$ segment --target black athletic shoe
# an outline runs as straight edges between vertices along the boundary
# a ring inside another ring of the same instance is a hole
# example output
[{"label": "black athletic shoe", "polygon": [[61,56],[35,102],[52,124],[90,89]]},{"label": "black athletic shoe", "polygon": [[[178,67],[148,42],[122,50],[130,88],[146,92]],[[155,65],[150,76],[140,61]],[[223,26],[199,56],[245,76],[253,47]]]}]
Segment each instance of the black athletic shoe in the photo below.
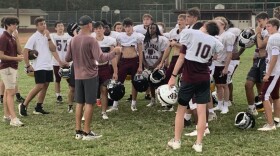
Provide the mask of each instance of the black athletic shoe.
[{"label": "black athletic shoe", "polygon": [[58,103],[62,103],[63,101],[63,100],[62,96],[58,96],[57,99],[56,103],[57,102]]},{"label": "black athletic shoe", "polygon": [[50,113],[45,111],[44,112],[43,107],[35,107],[35,111],[34,109],[33,114],[39,115],[43,114],[41,115],[48,114]]},{"label": "black athletic shoe", "polygon": [[22,116],[27,116],[27,110],[26,106],[23,105],[23,103],[21,103],[18,105],[19,115]]},{"label": "black athletic shoe", "polygon": [[25,101],[25,99],[24,98],[20,96],[20,97],[16,99],[16,103],[17,102],[21,103]]},{"label": "black athletic shoe", "polygon": [[146,94],[145,97],[146,100],[151,100],[151,98],[150,94]]}]

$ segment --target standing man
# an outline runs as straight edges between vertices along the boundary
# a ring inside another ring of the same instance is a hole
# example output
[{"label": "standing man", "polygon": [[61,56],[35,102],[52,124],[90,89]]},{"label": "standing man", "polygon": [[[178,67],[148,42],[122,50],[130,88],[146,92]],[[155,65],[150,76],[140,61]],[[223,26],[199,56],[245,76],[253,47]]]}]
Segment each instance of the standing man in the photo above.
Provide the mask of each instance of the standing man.
[{"label": "standing man", "polygon": [[[92,120],[93,110],[93,105],[96,101],[98,85],[98,66],[95,61],[108,61],[114,58],[116,54],[120,54],[121,52],[120,48],[116,48],[116,50],[106,54],[102,52],[98,43],[91,35],[92,27],[92,20],[89,16],[85,15],[79,19],[79,23],[81,29],[78,35],[72,38],[68,48],[65,60],[70,63],[73,59],[74,64],[75,78],[75,101],[77,102],[76,109],[76,139],[88,140],[92,140],[101,137],[101,135],[96,134],[90,130],[90,125]],[[81,129],[81,122],[83,111],[85,119],[83,132]]]},{"label": "standing man", "polygon": [[[64,24],[60,21],[55,23],[55,27],[56,33],[50,34],[50,36],[53,42],[56,47],[56,52],[58,53],[60,60],[65,62],[65,57],[67,50],[67,40],[68,40],[72,37],[66,33],[64,33]],[[55,79],[55,90],[57,103],[62,103],[63,101],[63,99],[60,92],[61,87],[60,86],[61,78],[58,73],[58,72],[60,68],[58,61],[54,58],[52,60],[53,68]]]},{"label": "standing man", "polygon": [[182,48],[168,84],[170,86],[174,86],[176,82],[176,77],[179,72],[180,68],[183,67],[183,71],[181,80],[181,84],[178,95],[178,104],[177,113],[175,119],[175,137],[168,142],[168,146],[169,146],[173,149],[179,149],[181,146],[181,142],[180,140],[184,125],[184,117],[187,107],[189,107],[189,102],[194,95],[197,105],[198,122],[197,127],[197,139],[192,148],[197,152],[202,152],[202,141],[206,126],[206,105],[210,100],[210,72],[208,66],[208,62],[214,54],[222,50],[224,46],[213,36],[218,35],[219,31],[217,24],[213,21],[209,21],[211,22],[207,22],[201,30],[183,30],[181,35],[180,42],[182,44]]},{"label": "standing man", "polygon": [[[37,30],[28,40],[26,44],[23,52],[24,56],[25,67],[28,72],[34,71],[35,82],[36,84],[32,90],[28,94],[25,101],[19,104],[19,114],[22,116],[27,116],[27,107],[30,101],[38,94],[37,104],[32,114],[50,114],[47,112],[42,107],[48,87],[50,82],[53,82],[53,76],[52,55],[53,55],[58,62],[61,67],[67,64],[62,62],[61,61],[56,51],[56,47],[51,40],[49,31],[47,29],[45,19],[41,17],[37,17],[34,21],[36,26]],[[30,50],[38,50],[38,57],[34,61],[33,65],[31,66],[29,61],[28,54]]]},{"label": "standing man", "polygon": [[[261,128],[257,129],[260,131],[265,131],[276,130],[276,127],[280,127],[280,115],[279,111],[280,105],[279,93],[280,79],[279,81],[280,73],[280,35],[278,31],[280,24],[279,20],[275,18],[272,18],[267,21],[266,28],[270,36],[268,40],[266,48],[267,52],[266,65],[266,70],[265,75],[263,78],[263,83],[261,95],[265,111],[266,119],[267,123]],[[271,107],[270,97],[273,101],[274,107],[274,119],[273,121],[272,105]]]},{"label": "standing man", "polygon": [[247,75],[247,79],[245,84],[245,88],[248,105],[248,112],[249,112],[254,115],[258,115],[254,102],[255,95],[254,92],[254,85],[256,84],[258,95],[260,95],[261,91],[263,77],[265,73],[266,66],[266,62],[265,62],[267,54],[266,49],[267,42],[269,37],[268,33],[265,27],[267,22],[269,18],[268,14],[266,12],[262,12],[256,15],[256,20],[258,24],[257,28],[255,29],[256,37],[256,48],[253,60],[253,65]]},{"label": "standing man", "polygon": [[18,18],[14,17],[6,17],[4,22],[5,30],[7,31],[4,31],[0,38],[0,57],[1,61],[0,66],[0,74],[2,78],[4,85],[5,85],[4,98],[3,100],[5,108],[4,120],[5,121],[9,121],[10,119],[10,125],[13,126],[21,126],[25,125],[17,118],[14,108],[14,100],[15,90],[17,82],[17,76],[18,62],[22,61],[23,60],[23,56],[21,54],[21,48],[17,32],[17,27],[19,23],[19,22]]}]

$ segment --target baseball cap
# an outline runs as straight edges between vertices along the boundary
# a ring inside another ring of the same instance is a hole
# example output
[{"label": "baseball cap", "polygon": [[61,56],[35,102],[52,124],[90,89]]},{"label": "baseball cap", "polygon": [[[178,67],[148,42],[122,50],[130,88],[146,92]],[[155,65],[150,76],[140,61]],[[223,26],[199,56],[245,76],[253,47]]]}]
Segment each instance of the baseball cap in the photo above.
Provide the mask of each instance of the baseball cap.
[{"label": "baseball cap", "polygon": [[81,26],[86,25],[92,22],[92,20],[88,15],[84,15],[80,17],[78,25],[79,24]]}]

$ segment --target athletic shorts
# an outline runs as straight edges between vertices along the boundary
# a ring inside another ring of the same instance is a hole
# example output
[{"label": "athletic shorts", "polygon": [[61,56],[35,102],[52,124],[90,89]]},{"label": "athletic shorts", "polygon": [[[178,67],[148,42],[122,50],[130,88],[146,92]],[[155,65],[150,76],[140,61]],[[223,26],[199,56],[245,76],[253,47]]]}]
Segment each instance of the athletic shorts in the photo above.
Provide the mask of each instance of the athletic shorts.
[{"label": "athletic shorts", "polygon": [[98,68],[99,84],[100,86],[105,84],[103,83],[105,82],[110,79],[111,79],[113,74],[111,68],[109,64],[105,64],[107,65],[99,65]]},{"label": "athletic shorts", "polygon": [[280,85],[278,84],[280,84],[279,75],[274,75],[276,76],[271,76],[270,75],[269,80],[268,82],[264,82],[262,88],[261,97],[262,101],[269,100],[269,98],[270,96],[273,100],[278,99],[279,99],[279,89]]},{"label": "athletic shorts", "polygon": [[127,75],[131,75],[132,79],[133,79],[133,78],[137,72],[139,65],[139,60],[138,56],[134,58],[121,58],[118,66],[118,80],[122,83],[124,83],[125,80]]},{"label": "athletic shorts", "polygon": [[256,58],[258,59],[254,59],[253,64],[253,65],[247,75],[247,80],[252,81],[256,83],[261,83],[263,78],[265,74],[266,68],[265,58]]},{"label": "athletic shorts", "polygon": [[224,66],[215,66],[214,73],[213,77],[215,81],[215,84],[227,84],[227,80],[228,74],[224,75],[222,75],[222,72],[224,68]]},{"label": "athletic shorts", "polygon": [[35,83],[38,84],[50,82],[53,82],[53,70],[37,70],[39,71],[34,71]]},{"label": "athletic shorts", "polygon": [[96,77],[88,79],[76,80],[75,81],[75,101],[80,104],[85,104],[83,103],[90,104],[95,104],[96,102],[98,87],[98,76]]},{"label": "athletic shorts", "polygon": [[197,83],[187,83],[182,81],[179,89],[178,98],[178,103],[183,106],[187,106],[189,109],[189,102],[192,98],[195,99],[195,103],[200,104],[207,104],[210,100],[210,83],[209,81],[205,81]]}]

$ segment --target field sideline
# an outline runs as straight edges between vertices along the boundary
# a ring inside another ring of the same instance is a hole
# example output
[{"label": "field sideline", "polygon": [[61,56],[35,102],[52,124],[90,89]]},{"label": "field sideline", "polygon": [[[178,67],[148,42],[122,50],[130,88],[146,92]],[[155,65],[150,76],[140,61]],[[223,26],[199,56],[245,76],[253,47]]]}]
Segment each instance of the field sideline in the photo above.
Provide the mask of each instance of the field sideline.
[{"label": "field sideline", "polygon": [[[57,106],[54,89],[54,82],[49,87],[44,104],[44,108],[52,113],[48,115],[33,115],[32,112],[35,106],[35,99],[30,104],[28,110],[29,117],[19,117],[27,125],[23,127],[12,127],[5,123],[0,122],[0,156],[27,155],[45,155],[54,156],[83,155],[106,156],[104,155],[124,156],[129,155],[136,156],[153,155],[151,156],[190,155],[216,155],[221,156],[225,155],[229,156],[244,155],[248,156],[255,155],[266,155],[273,156],[279,155],[280,135],[280,130],[269,132],[260,132],[255,129],[264,125],[264,116],[261,112],[256,120],[256,128],[243,131],[234,127],[234,120],[236,113],[247,109],[246,99],[244,87],[245,79],[248,71],[252,64],[253,47],[243,53],[241,59],[241,63],[234,76],[234,97],[235,105],[230,107],[229,113],[225,115],[218,114],[218,120],[210,122],[209,126],[211,133],[204,138],[203,154],[196,154],[191,148],[196,138],[190,137],[182,136],[182,148],[176,151],[171,150],[167,147],[167,143],[173,136],[173,127],[175,112],[159,113],[160,105],[150,108],[145,106],[150,102],[144,99],[144,94],[140,93],[138,97],[138,111],[133,113],[130,109],[130,103],[124,101],[128,96],[132,89],[128,86],[130,82],[125,82],[126,90],[126,94],[119,104],[119,111],[108,114],[110,120],[104,121],[101,117],[101,108],[95,107],[92,124],[94,131],[103,135],[99,140],[88,141],[74,140],[74,134],[75,120],[74,115],[67,112],[67,102]],[[34,85],[34,79],[26,75],[23,70],[24,64],[22,61],[19,68],[20,77],[19,82],[21,93],[24,98]],[[62,81],[62,93],[65,102],[68,89],[66,81]],[[184,132],[190,132],[194,129],[193,125],[184,130]],[[22,43],[26,42],[28,34],[22,36]],[[0,104],[0,114],[3,115],[3,106]]]}]

